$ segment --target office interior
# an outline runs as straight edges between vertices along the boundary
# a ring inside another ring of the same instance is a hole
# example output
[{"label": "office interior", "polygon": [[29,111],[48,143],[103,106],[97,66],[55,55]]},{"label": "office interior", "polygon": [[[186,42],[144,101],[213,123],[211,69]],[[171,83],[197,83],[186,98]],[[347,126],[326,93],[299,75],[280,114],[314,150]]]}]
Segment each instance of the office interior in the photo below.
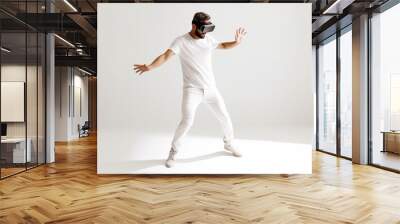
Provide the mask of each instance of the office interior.
[{"label": "office interior", "polygon": [[[98,3],[132,3],[142,2],[153,4],[164,2],[194,2],[190,1],[174,1],[50,0],[1,0],[0,5],[0,57],[1,105],[0,186],[5,188],[9,182],[22,178],[28,181],[31,175],[43,175],[43,182],[47,177],[42,170],[56,169],[58,161],[63,162],[63,167],[74,167],[74,153],[87,152],[83,145],[93,143],[90,153],[84,159],[96,158],[95,144],[97,131],[96,88],[96,9]],[[363,178],[363,168],[368,175],[390,175],[388,179],[383,178],[378,181],[384,184],[396,184],[388,192],[398,194],[399,185],[394,181],[400,172],[400,62],[400,33],[398,29],[400,22],[400,5],[398,0],[265,0],[235,1],[239,3],[266,4],[284,3],[288,4],[307,3],[312,5],[312,44],[315,82],[314,97],[314,112],[315,124],[313,157],[326,157],[330,162],[322,164],[313,164],[313,171],[319,173],[325,171],[336,177],[351,176],[356,172]],[[395,222],[399,216],[391,211],[383,215],[389,223]],[[349,164],[347,171],[330,172],[339,168],[344,163]],[[371,197],[381,197],[374,194],[371,189]],[[229,1],[210,1],[197,2],[230,2]],[[288,178],[286,175],[272,178]],[[210,177],[201,177],[204,182]],[[390,209],[396,209],[396,204]]]}]

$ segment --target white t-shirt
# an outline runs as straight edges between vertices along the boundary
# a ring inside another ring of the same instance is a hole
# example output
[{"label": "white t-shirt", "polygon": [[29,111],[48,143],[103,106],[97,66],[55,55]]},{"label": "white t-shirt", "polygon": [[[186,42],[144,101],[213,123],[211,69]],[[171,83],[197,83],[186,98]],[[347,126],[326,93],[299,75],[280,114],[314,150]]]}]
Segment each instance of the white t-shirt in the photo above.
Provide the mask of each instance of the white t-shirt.
[{"label": "white t-shirt", "polygon": [[190,87],[204,88],[208,88],[215,87],[215,80],[212,68],[212,59],[211,55],[212,51],[218,46],[219,42],[214,39],[213,37],[208,34],[205,35],[205,38],[201,39],[195,39],[188,33],[183,35],[176,38],[169,47],[173,52],[179,56],[181,64],[183,75],[183,88]]}]

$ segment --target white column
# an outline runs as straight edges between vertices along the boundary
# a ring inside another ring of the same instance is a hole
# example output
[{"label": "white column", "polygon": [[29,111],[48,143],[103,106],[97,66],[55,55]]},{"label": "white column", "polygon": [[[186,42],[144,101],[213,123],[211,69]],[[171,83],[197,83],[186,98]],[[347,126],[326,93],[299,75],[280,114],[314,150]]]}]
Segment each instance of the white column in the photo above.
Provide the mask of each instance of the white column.
[{"label": "white column", "polygon": [[368,15],[365,14],[353,19],[352,30],[352,65],[353,73],[352,82],[352,92],[353,96],[352,103],[352,159],[354,163],[361,164],[368,164],[368,81]]},{"label": "white column", "polygon": [[[51,163],[55,161],[55,147],[54,143],[55,125],[55,45],[54,36],[51,32],[46,35],[46,97],[46,163]],[[54,7],[51,1],[46,1],[47,12],[54,12]]]},{"label": "white column", "polygon": [[47,103],[46,114],[47,115],[46,120],[46,163],[51,163],[55,161],[55,147],[54,143],[55,125],[55,73],[54,69],[55,65],[55,59],[54,50],[55,46],[54,41],[54,35],[50,33],[46,37],[47,43],[46,41],[47,53],[46,51],[47,69],[46,83],[47,87],[46,98]]}]

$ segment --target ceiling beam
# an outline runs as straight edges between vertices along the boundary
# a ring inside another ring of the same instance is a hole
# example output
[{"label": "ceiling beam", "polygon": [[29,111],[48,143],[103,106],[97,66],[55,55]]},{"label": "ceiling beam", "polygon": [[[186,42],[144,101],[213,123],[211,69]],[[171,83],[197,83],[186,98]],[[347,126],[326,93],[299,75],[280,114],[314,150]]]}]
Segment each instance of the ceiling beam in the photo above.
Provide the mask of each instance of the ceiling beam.
[{"label": "ceiling beam", "polygon": [[[87,19],[78,13],[69,13],[71,14],[67,14],[67,16],[83,29],[85,32],[90,38],[95,40],[97,36],[97,30],[89,23]],[[94,43],[91,43],[92,46],[95,46],[96,44],[94,40]]]},{"label": "ceiling beam", "polygon": [[346,8],[354,2],[356,1],[354,0],[336,0],[326,7],[327,8],[323,10],[323,14],[342,14],[345,8]]},{"label": "ceiling beam", "polygon": [[96,70],[97,62],[96,58],[95,57],[87,56],[55,56],[55,65],[58,66],[81,66],[90,68],[94,71]]}]

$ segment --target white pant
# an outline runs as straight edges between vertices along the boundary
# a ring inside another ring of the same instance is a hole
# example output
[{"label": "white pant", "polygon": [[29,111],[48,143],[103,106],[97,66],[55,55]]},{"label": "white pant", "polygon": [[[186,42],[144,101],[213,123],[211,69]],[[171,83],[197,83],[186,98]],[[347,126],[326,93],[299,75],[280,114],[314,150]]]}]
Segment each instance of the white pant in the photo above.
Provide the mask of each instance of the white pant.
[{"label": "white pant", "polygon": [[182,106],[181,110],[182,114],[181,120],[176,130],[172,143],[172,147],[176,152],[180,148],[182,139],[185,135],[190,129],[194,121],[195,115],[197,108],[200,103],[205,102],[213,112],[220,123],[222,127],[224,135],[223,140],[225,144],[232,144],[234,138],[232,122],[228,113],[223,99],[216,87],[204,89],[193,87],[187,87],[183,89]]}]

